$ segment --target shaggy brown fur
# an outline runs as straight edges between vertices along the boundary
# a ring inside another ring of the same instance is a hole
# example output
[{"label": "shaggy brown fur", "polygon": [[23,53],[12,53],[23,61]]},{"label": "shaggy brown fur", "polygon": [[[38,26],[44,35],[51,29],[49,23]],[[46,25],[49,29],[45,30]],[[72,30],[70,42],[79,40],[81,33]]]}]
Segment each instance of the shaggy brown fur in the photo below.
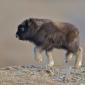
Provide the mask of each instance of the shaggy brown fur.
[{"label": "shaggy brown fur", "polygon": [[62,22],[58,23],[52,21],[48,19],[43,19],[32,18],[28,19],[24,21],[20,24],[19,23],[18,29],[16,35],[20,40],[24,40],[33,42],[37,47],[41,48],[42,52],[44,50],[48,52],[49,51],[50,51],[54,48],[63,49],[67,50],[67,53],[71,53],[76,54],[79,49],[79,31],[77,27],[69,23]]}]

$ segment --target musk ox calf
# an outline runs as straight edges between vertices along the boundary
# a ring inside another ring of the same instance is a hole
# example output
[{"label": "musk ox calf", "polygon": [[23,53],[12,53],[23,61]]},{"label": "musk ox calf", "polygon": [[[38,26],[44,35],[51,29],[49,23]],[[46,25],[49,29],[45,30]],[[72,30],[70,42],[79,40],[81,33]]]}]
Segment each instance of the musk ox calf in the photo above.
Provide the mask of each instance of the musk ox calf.
[{"label": "musk ox calf", "polygon": [[46,55],[48,59],[48,66],[53,66],[54,64],[54,63],[51,53],[52,49],[56,48],[58,49],[62,49],[66,50],[67,53],[66,54],[65,62],[67,63],[71,58],[72,56],[76,56],[75,63],[75,67],[78,68],[81,66],[82,62],[82,48],[80,47],[79,40],[79,31],[76,26],[73,25],[69,23],[63,22],[54,22],[48,19],[42,19],[34,18],[30,18],[25,20],[20,24],[18,25],[18,29],[16,33],[16,38],[17,36],[20,40],[33,42],[36,46],[34,49],[35,57],[36,60],[38,60],[38,62],[42,62],[42,59],[41,52],[45,51]]}]

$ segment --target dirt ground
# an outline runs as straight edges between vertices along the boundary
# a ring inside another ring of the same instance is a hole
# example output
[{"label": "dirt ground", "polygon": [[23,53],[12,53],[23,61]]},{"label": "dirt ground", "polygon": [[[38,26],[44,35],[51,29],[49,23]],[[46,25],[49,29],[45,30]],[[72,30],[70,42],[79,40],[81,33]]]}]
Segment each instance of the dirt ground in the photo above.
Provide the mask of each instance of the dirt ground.
[{"label": "dirt ground", "polygon": [[39,66],[32,65],[28,65],[26,66],[18,66],[8,67],[0,69],[0,85],[85,85],[85,67],[82,67],[82,68],[78,70],[79,69],[74,69],[70,67],[62,67],[62,66],[60,67],[46,68]]}]

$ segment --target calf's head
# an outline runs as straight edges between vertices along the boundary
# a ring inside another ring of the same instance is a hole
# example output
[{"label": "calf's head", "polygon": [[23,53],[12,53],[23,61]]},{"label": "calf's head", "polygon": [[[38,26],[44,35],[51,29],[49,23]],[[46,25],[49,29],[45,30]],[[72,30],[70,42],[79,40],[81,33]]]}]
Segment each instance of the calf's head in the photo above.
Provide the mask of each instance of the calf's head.
[{"label": "calf's head", "polygon": [[30,40],[34,34],[35,30],[36,30],[37,26],[33,19],[29,18],[31,19],[24,20],[20,25],[19,23],[18,28],[16,33],[16,37],[20,39],[21,40]]}]

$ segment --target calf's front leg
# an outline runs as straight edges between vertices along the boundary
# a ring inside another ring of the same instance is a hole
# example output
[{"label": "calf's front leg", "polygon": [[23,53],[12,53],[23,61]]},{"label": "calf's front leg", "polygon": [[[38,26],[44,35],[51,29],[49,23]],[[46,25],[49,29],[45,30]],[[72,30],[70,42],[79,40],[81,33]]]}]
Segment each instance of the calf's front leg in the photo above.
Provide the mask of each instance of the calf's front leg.
[{"label": "calf's front leg", "polygon": [[48,65],[47,66],[51,67],[55,64],[54,63],[53,57],[51,52],[46,51],[46,55],[48,60]]},{"label": "calf's front leg", "polygon": [[35,47],[34,50],[34,56],[35,60],[39,63],[42,63],[42,57],[41,52],[42,52],[41,48],[37,47]]}]

